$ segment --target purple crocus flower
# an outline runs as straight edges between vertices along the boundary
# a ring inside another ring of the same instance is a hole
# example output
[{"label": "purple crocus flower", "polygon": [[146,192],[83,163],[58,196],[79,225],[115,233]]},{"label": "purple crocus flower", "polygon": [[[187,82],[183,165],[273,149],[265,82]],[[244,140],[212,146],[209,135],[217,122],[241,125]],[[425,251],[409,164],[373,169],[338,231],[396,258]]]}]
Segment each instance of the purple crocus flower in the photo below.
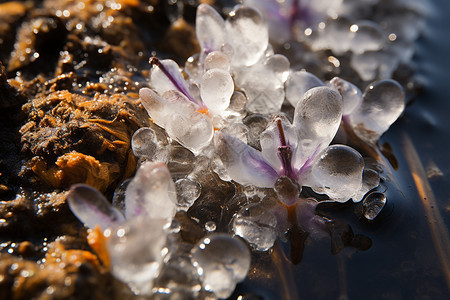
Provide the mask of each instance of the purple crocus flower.
[{"label": "purple crocus flower", "polygon": [[216,148],[230,177],[235,181],[244,185],[252,185],[264,188],[275,188],[281,202],[289,206],[297,203],[302,186],[310,186],[315,192],[328,195],[331,200],[343,202],[359,194],[361,189],[364,164],[361,156],[356,150],[344,145],[335,145],[329,146],[337,131],[341,122],[343,105],[342,98],[338,92],[328,87],[317,87],[307,91],[296,105],[292,125],[286,117],[279,115],[275,116],[261,135],[260,141],[262,150],[258,151],[236,138],[221,132],[216,133],[215,140]]}]

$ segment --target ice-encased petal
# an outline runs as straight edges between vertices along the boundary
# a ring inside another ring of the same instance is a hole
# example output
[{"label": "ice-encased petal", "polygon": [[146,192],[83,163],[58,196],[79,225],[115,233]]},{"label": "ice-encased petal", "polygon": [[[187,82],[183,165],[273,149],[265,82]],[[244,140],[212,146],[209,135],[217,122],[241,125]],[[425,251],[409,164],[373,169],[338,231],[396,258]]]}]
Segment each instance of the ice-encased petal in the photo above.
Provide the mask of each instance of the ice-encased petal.
[{"label": "ice-encased petal", "polygon": [[135,176],[129,184],[126,191],[126,198],[125,202],[127,220],[141,216],[149,218],[164,219],[170,222],[175,214],[177,200],[176,199],[175,187],[168,169],[163,163],[156,163],[146,162],[137,171]]},{"label": "ice-encased petal", "polygon": [[393,80],[380,80],[368,86],[364,92],[362,102],[360,106],[356,108],[354,112],[350,116],[350,121],[357,135],[364,140],[372,142],[376,142],[381,135],[394,123],[403,111],[405,106],[405,93],[399,83]]},{"label": "ice-encased petal", "polygon": [[243,185],[250,184],[260,187],[273,187],[278,177],[277,172],[272,167],[264,158],[260,152],[244,143],[239,139],[221,132],[216,132],[214,139],[216,149],[227,171],[229,176],[235,181]]},{"label": "ice-encased petal", "polygon": [[314,162],[311,168],[311,172],[304,180],[305,184],[311,187],[315,192],[328,195],[330,199],[335,201],[344,202],[355,196],[361,189],[364,165],[364,161],[361,155],[357,151],[350,147],[343,145],[334,145],[328,147],[322,151]]},{"label": "ice-encased petal", "polygon": [[343,79],[338,77],[334,77],[328,84],[328,86],[336,90],[341,94],[343,102],[343,114],[344,116],[348,115],[353,112],[355,108],[359,106],[362,100],[362,92],[358,87],[351,83]]},{"label": "ice-encased petal", "polygon": [[124,217],[120,211],[113,207],[101,193],[91,186],[84,184],[77,184],[72,186],[68,195],[67,196],[69,207],[76,217],[88,227],[92,229],[98,225],[103,230],[119,225],[125,221]]},{"label": "ice-encased petal", "polygon": [[210,111],[217,114],[221,114],[230,104],[230,99],[234,91],[234,83],[232,78],[229,72],[223,70],[217,69],[211,69],[205,73],[202,77],[201,82],[200,92],[202,100],[206,105]]},{"label": "ice-encased petal", "polygon": [[156,124],[162,127],[165,127],[167,117],[170,113],[170,109],[169,109],[166,101],[162,97],[152,90],[148,88],[143,88],[139,90],[139,94],[141,102],[144,107],[149,115]]},{"label": "ice-encased petal", "polygon": [[338,129],[342,118],[342,98],[339,93],[332,89],[327,87],[316,87],[307,91],[297,104],[295,109],[293,126],[294,125],[298,133],[298,142],[294,165],[297,168],[301,168],[307,162],[314,158],[315,155],[330,144]]},{"label": "ice-encased petal", "polygon": [[278,149],[281,145],[281,141],[280,132],[277,124],[278,120],[281,124],[286,142],[291,149],[294,156],[295,154],[298,140],[297,133],[295,129],[289,121],[286,116],[282,115],[278,115],[271,120],[268,124],[266,129],[262,132],[260,137],[261,151],[263,156],[271,165],[279,173],[282,167],[282,163],[280,157],[278,153]]},{"label": "ice-encased petal", "polygon": [[288,78],[286,82],[286,98],[291,105],[295,107],[300,100],[309,89],[316,87],[323,86],[324,84],[320,79],[311,73],[304,71],[297,71],[291,73]]},{"label": "ice-encased petal", "polygon": [[236,66],[250,66],[258,62],[264,53],[268,45],[268,39],[269,39],[267,26],[260,12],[252,8],[244,6],[238,6],[235,10],[231,12],[225,23],[226,32],[228,41],[233,48],[234,53],[232,64]]},{"label": "ice-encased petal", "polygon": [[177,63],[171,59],[167,59],[159,61],[155,58],[152,59],[157,62],[152,64],[150,76],[150,82],[151,86],[158,94],[162,95],[166,92],[172,90],[176,90],[183,94],[190,101],[197,104],[201,104],[190,95],[188,85],[183,76]]},{"label": "ice-encased petal", "polygon": [[199,153],[201,149],[209,144],[214,134],[214,128],[209,117],[199,112],[194,112],[189,115],[185,115],[176,113],[168,117],[166,128],[167,133],[178,141],[184,146],[195,153]]},{"label": "ice-encased petal", "polygon": [[329,234],[326,225],[326,220],[323,218],[315,214],[315,211],[318,203],[315,199],[311,198],[300,198],[296,207],[296,215],[298,224],[301,228],[307,232],[313,237],[320,237],[325,236]]},{"label": "ice-encased petal", "polygon": [[210,6],[206,4],[200,4],[197,9],[196,22],[196,34],[202,51],[201,55],[204,59],[209,52],[220,50],[222,45],[226,42],[225,29],[225,22],[216,10]]},{"label": "ice-encased petal", "polygon": [[154,279],[158,276],[161,268],[164,255],[163,249],[166,243],[167,233],[164,229],[167,220],[161,219],[142,218],[138,217],[131,220],[122,225],[111,230],[108,234],[107,244],[109,256],[110,256],[112,273],[120,280],[130,285],[134,293],[139,294],[147,295],[151,294]]}]

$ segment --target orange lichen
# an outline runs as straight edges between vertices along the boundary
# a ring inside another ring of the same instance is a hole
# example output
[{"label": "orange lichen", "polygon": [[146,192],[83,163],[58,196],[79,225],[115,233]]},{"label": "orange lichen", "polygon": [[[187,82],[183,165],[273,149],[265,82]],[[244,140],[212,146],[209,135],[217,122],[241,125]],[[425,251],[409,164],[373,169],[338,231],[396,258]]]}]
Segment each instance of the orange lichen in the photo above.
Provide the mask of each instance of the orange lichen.
[{"label": "orange lichen", "polygon": [[101,163],[93,157],[91,156],[76,152],[69,152],[59,157],[56,162],[56,165],[49,168],[47,168],[47,164],[44,160],[36,159],[32,167],[33,172],[43,181],[52,186],[59,188],[67,187],[76,183],[84,183],[92,186],[103,192],[105,191],[111,181],[112,178],[117,178],[121,168],[117,165],[104,162]]}]

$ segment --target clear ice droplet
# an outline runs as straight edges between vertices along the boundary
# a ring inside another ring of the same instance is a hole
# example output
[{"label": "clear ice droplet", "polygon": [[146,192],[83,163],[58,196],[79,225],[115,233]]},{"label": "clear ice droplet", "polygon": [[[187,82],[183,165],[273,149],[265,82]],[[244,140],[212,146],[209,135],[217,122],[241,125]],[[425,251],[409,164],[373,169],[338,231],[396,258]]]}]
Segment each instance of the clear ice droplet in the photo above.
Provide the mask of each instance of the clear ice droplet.
[{"label": "clear ice droplet", "polygon": [[402,88],[398,82],[388,79],[390,80],[380,80],[368,86],[364,92],[362,102],[360,106],[356,108],[355,112],[350,115],[350,120],[356,134],[367,141],[376,142],[381,135],[394,123],[403,111],[405,106],[405,94]]},{"label": "clear ice droplet", "polygon": [[139,157],[143,156],[151,160],[155,155],[157,150],[157,142],[156,135],[153,129],[146,127],[144,127],[139,129],[133,134],[131,144],[133,152],[135,156]]},{"label": "clear ice droplet", "polygon": [[196,267],[202,281],[205,290],[214,292],[218,298],[226,298],[230,296],[234,290],[237,283],[245,279],[249,270],[251,257],[250,252],[246,244],[240,239],[231,237],[230,235],[221,233],[214,233],[199,241],[194,247],[191,252],[193,263]]},{"label": "clear ice droplet", "polygon": [[182,211],[187,211],[189,208],[200,195],[201,193],[201,185],[197,182],[193,180],[187,178],[183,178],[175,181],[175,186],[177,194],[178,205],[179,209],[184,210]]},{"label": "clear ice droplet", "polygon": [[314,191],[328,195],[334,201],[344,202],[350,199],[361,189],[364,164],[363,158],[357,151],[350,147],[343,145],[334,145],[326,148],[320,155],[317,160],[313,165],[312,170],[312,175],[307,179]]},{"label": "clear ice droplet", "polygon": [[387,200],[386,196],[382,193],[376,192],[370,194],[364,199],[363,203],[364,215],[366,219],[370,220],[374,220],[385,206]]},{"label": "clear ice droplet", "polygon": [[235,235],[238,235],[248,242],[252,248],[258,251],[266,251],[272,248],[277,236],[276,225],[277,227],[277,220],[274,214],[260,205],[258,204],[251,204],[242,208],[234,217],[232,223],[232,229]]}]

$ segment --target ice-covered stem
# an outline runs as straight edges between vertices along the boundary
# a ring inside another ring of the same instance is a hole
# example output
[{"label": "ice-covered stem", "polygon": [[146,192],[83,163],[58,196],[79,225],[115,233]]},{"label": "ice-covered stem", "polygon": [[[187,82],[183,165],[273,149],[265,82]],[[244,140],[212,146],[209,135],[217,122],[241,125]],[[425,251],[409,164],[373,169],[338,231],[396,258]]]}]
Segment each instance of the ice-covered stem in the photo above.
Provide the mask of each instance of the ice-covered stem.
[{"label": "ice-covered stem", "polygon": [[295,173],[292,167],[292,151],[290,146],[288,146],[286,140],[284,132],[280,118],[275,121],[279,132],[280,142],[281,146],[278,147],[278,154],[281,160],[284,173],[284,175],[294,180],[297,180]]},{"label": "ice-covered stem", "polygon": [[183,85],[179,83],[176,79],[167,69],[160,61],[157,57],[151,57],[149,61],[149,63],[152,67],[154,66],[158,67],[174,86],[174,87],[188,99],[192,102],[198,105],[202,106],[203,105],[193,98]]}]

